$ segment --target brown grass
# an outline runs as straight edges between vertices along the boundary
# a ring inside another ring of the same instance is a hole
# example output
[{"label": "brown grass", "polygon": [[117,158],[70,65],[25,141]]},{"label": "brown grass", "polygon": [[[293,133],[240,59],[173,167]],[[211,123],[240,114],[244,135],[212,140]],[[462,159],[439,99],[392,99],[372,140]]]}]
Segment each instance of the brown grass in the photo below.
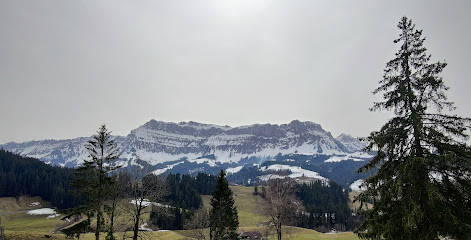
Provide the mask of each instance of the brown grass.
[{"label": "brown grass", "polygon": [[53,240],[64,240],[66,239],[64,235],[54,234],[42,234],[34,233],[14,232],[7,232],[5,235],[6,239],[9,240],[40,240],[44,239]]},{"label": "brown grass", "polygon": [[[4,213],[17,211],[22,210],[27,210],[41,208],[45,207],[49,207],[51,206],[49,202],[45,201],[40,197],[33,197],[21,196],[23,197],[16,198],[10,197],[6,197],[0,198],[0,212]],[[29,205],[34,202],[38,202],[42,205],[34,207]]]},{"label": "brown grass", "polygon": [[[350,200],[348,204],[350,208],[354,210],[358,210],[360,207],[360,201],[354,202],[355,197],[356,197],[362,192],[356,191],[351,191],[349,194],[349,200]],[[370,209],[374,206],[372,204],[366,203],[368,209]]]}]

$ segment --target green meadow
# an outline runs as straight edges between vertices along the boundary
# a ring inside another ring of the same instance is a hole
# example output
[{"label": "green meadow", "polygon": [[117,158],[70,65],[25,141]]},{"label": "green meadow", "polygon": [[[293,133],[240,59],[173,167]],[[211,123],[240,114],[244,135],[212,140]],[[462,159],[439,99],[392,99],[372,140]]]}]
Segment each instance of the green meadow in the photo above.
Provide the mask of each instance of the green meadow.
[{"label": "green meadow", "polygon": [[[0,216],[2,220],[2,225],[5,229],[7,239],[65,239],[64,235],[52,232],[58,227],[66,222],[59,217],[47,219],[45,215],[28,215],[27,211],[38,207],[33,207],[28,204],[35,202],[40,202],[42,207],[50,207],[49,203],[44,201],[37,197],[33,198],[22,197],[17,199],[13,198],[0,198]],[[252,195],[253,188],[241,186],[231,186],[238,211],[240,230],[247,231],[259,231],[263,233],[267,232],[267,228],[260,225],[260,224],[269,220],[260,212],[260,205],[263,201],[258,197]],[[354,239],[359,239],[351,232],[347,232],[335,234],[324,234],[313,230],[294,227],[286,227],[285,232],[284,239],[298,240],[317,239],[347,240]],[[176,240],[191,239],[192,230],[183,230],[179,231],[162,231],[146,232],[147,239],[155,239]],[[211,196],[202,196],[204,205],[208,210]],[[94,233],[84,234],[83,239],[95,239]],[[115,236],[119,239],[123,239],[123,232],[117,232]],[[126,215],[124,213],[118,221],[125,222]],[[205,228],[205,234],[209,237],[209,230]],[[147,221],[149,216],[148,214],[144,216]],[[272,234],[269,239],[276,239]],[[104,240],[105,234],[102,235]],[[126,236],[130,236],[129,232]]]}]

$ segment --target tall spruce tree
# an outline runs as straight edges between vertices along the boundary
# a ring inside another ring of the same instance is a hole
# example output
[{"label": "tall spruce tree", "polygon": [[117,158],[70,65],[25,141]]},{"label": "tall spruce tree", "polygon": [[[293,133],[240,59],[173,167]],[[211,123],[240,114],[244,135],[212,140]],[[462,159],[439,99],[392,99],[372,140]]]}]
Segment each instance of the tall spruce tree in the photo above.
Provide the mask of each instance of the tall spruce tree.
[{"label": "tall spruce tree", "polygon": [[233,194],[228,185],[228,182],[226,178],[223,170],[221,170],[217,178],[216,186],[212,194],[211,204],[211,208],[209,216],[210,236],[210,240],[223,240],[238,239],[238,236],[236,232],[239,224],[237,210],[233,203],[235,203],[232,194]]},{"label": "tall spruce tree", "polygon": [[[119,149],[105,125],[102,125],[94,136],[86,143],[85,147],[89,154],[90,160],[84,160],[83,165],[76,169],[76,178],[71,184],[86,197],[86,204],[83,206],[77,209],[88,216],[96,216],[96,223],[95,234],[96,240],[99,240],[100,234],[104,227],[104,210],[105,202],[110,196],[112,192],[111,186],[115,184],[115,180],[111,173],[119,167],[114,164],[114,161],[119,158],[120,154]],[[108,232],[107,239],[114,239],[113,233],[113,229],[109,228]]]},{"label": "tall spruce tree", "polygon": [[443,113],[443,109],[449,111],[454,110],[453,103],[448,101],[444,91],[448,89],[439,75],[446,66],[445,62],[430,63],[431,56],[427,54],[423,44],[425,39],[422,35],[422,30],[416,30],[414,24],[407,17],[403,17],[397,26],[401,32],[398,39],[393,41],[401,46],[394,59],[388,62],[384,71],[384,76],[379,86],[373,93],[383,93],[384,101],[375,103],[371,110],[393,110],[395,115],[378,131],[373,132],[365,139],[369,142],[366,150],[374,150],[378,153],[369,163],[359,169],[359,173],[377,169],[377,173],[366,179],[367,190],[357,198],[362,204],[373,200],[374,208],[368,209],[362,208],[362,214],[366,219],[356,232],[360,238],[369,239],[439,239],[439,236],[447,236],[458,239],[471,239],[471,154],[470,147],[461,141],[468,138],[466,131],[471,126],[471,119]]}]

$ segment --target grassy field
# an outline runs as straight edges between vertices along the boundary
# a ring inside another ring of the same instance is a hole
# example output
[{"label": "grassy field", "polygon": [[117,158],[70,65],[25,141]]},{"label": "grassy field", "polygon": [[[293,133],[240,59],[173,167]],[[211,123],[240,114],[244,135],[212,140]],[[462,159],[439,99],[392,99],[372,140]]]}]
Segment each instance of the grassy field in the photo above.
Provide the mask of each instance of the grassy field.
[{"label": "grassy field", "polygon": [[[253,189],[252,187],[236,186],[231,186],[231,189],[234,193],[234,198],[238,212],[240,229],[246,231],[258,231],[263,233],[267,230],[262,227],[258,227],[260,223],[269,221],[267,220],[269,219],[261,214],[259,205],[264,203],[262,201],[258,196],[252,196]],[[293,240],[322,239],[348,240],[359,239],[356,235],[351,232],[348,232],[336,234],[324,234],[313,230],[294,227],[288,227],[285,229],[288,234],[284,238]],[[209,209],[210,201],[211,196],[203,196],[203,203],[206,208]],[[269,239],[276,239],[273,235]]]},{"label": "grassy field", "polygon": [[[56,226],[61,224],[65,221],[60,220],[60,218],[54,218],[46,219],[46,215],[27,215],[28,210],[46,207],[51,207],[50,203],[42,200],[40,197],[21,197],[19,198],[0,198],[0,216],[2,220],[2,226],[7,233],[15,232],[22,233],[28,232],[29,233],[49,233],[54,230]],[[34,202],[39,202],[41,206],[31,206],[29,205]]]},{"label": "grassy field", "polygon": [[[7,239],[30,239],[34,240],[43,239],[65,239],[62,234],[52,234],[51,232],[59,225],[65,223],[59,218],[46,219],[45,215],[34,216],[26,214],[27,211],[34,208],[29,205],[33,202],[40,202],[42,207],[50,207],[49,203],[43,201],[39,198],[0,198],[0,216],[2,219],[2,225],[6,231]],[[252,195],[253,188],[240,186],[231,186],[238,211],[240,226],[240,230],[249,231],[259,231],[263,233],[268,229],[258,226],[261,223],[269,220],[260,213],[259,208],[261,201],[258,197]],[[285,232],[284,239],[298,240],[317,239],[348,240],[358,239],[353,233],[349,232],[334,234],[325,234],[317,232],[313,230],[291,227],[286,227]],[[156,231],[147,233],[147,239],[181,240],[188,239],[191,235],[191,231]],[[204,205],[208,210],[211,196],[202,196]],[[88,240],[95,239],[94,234],[90,233],[84,235],[82,239]],[[123,233],[116,233],[117,239],[123,239]],[[209,230],[205,229],[206,235],[209,235]],[[149,219],[149,214],[146,214],[145,219]],[[272,235],[269,239],[276,239]],[[123,223],[124,219],[120,219]],[[103,234],[103,240],[105,235]]]},{"label": "grassy field", "polygon": [[[257,227],[260,223],[269,221],[268,219],[262,215],[258,206],[261,200],[259,196],[252,196],[253,188],[240,186],[231,186],[231,188],[234,193],[234,198],[238,212],[239,222],[239,227]],[[203,204],[208,210],[209,208],[211,196],[203,196]]]},{"label": "grassy field", "polygon": [[[355,197],[356,197],[361,193],[357,191],[351,191],[349,194],[349,198],[350,202],[349,203],[349,207],[352,209],[359,209],[360,207],[360,202],[354,202]],[[365,203],[367,204],[367,208],[372,208],[373,206],[373,205],[369,203]]]},{"label": "grassy field", "polygon": [[42,207],[51,207],[50,203],[46,201],[44,201],[39,197],[21,197],[17,198],[7,197],[3,197],[5,198],[0,198],[0,213],[5,213],[22,210],[28,210],[37,208],[38,207],[30,206],[30,204],[34,202],[38,202],[40,203]]}]

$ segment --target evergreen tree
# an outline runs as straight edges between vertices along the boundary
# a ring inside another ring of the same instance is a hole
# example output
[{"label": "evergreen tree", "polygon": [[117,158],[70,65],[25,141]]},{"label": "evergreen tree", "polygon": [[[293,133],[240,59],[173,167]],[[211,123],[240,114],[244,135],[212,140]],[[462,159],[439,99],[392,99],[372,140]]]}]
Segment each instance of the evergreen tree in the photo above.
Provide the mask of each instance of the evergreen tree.
[{"label": "evergreen tree", "polygon": [[[78,209],[83,213],[90,215],[92,212],[96,217],[96,223],[95,236],[97,240],[99,240],[100,232],[104,226],[104,210],[105,202],[110,196],[112,192],[110,187],[115,183],[115,179],[110,174],[120,166],[114,166],[114,161],[120,156],[119,149],[105,125],[102,125],[97,132],[87,143],[85,147],[89,153],[90,160],[84,160],[83,165],[76,170],[76,178],[71,184],[86,197],[87,204]],[[113,228],[108,231],[107,239],[113,239]]]},{"label": "evergreen tree", "polygon": [[210,240],[219,240],[238,239],[238,236],[236,232],[239,224],[237,210],[233,203],[235,203],[232,194],[233,194],[228,185],[228,183],[223,170],[221,170],[218,176],[215,188],[212,194],[211,204],[211,208],[209,216],[210,236]]},{"label": "evergreen tree", "polygon": [[393,110],[395,115],[378,131],[373,132],[366,139],[369,144],[365,150],[377,150],[377,155],[367,164],[358,170],[362,172],[378,169],[377,173],[366,180],[367,190],[358,197],[362,204],[372,200],[375,207],[361,211],[366,220],[356,232],[360,238],[377,239],[439,239],[439,236],[448,236],[458,239],[471,239],[471,174],[471,152],[469,146],[459,140],[467,138],[466,130],[470,127],[471,119],[444,114],[443,110],[454,110],[453,103],[448,101],[444,91],[448,89],[439,75],[447,64],[443,62],[430,63],[431,56],[427,54],[421,30],[416,30],[411,20],[403,17],[398,25],[401,33],[394,43],[401,43],[400,48],[395,58],[387,63],[384,72],[384,77],[379,86],[373,93],[383,93],[385,101],[375,103],[371,110]]}]

